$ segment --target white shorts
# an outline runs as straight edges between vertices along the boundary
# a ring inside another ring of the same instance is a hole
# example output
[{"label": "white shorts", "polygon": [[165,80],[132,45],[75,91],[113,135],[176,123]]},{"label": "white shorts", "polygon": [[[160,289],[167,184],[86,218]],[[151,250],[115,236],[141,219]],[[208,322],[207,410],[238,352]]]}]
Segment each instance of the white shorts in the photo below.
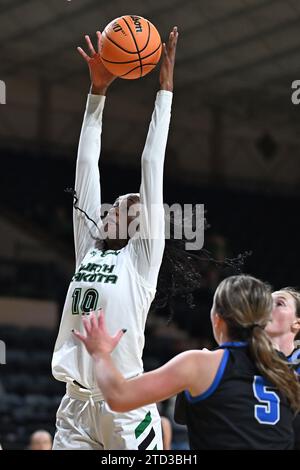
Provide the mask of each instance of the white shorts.
[{"label": "white shorts", "polygon": [[152,404],[126,413],[117,413],[112,411],[104,400],[99,400],[83,397],[76,397],[68,391],[62,400],[57,413],[56,428],[57,428],[53,444],[53,450],[143,450],[147,449],[152,450],[163,450],[162,442],[161,421],[156,405]]}]

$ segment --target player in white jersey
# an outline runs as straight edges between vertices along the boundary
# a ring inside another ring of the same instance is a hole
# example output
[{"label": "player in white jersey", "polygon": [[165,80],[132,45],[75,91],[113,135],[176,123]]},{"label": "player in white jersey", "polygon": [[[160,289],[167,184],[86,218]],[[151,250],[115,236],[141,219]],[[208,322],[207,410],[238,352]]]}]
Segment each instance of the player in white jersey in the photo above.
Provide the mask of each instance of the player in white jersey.
[{"label": "player in white jersey", "polygon": [[[73,215],[76,262],[76,270],[69,287],[52,361],[52,371],[56,379],[66,382],[67,389],[57,413],[57,430],[54,440],[53,449],[162,449],[161,426],[159,415],[155,404],[126,413],[116,413],[111,411],[97,386],[92,360],[82,344],[72,334],[73,329],[82,330],[82,316],[101,307],[107,312],[108,329],[111,333],[122,323],[127,330],[126,338],[114,352],[114,360],[126,378],[143,373],[142,353],[144,345],[144,329],[148,310],[155,295],[157,280],[164,249],[163,166],[170,119],[173,87],[173,74],[178,33],[174,27],[164,48],[160,72],[160,90],[157,94],[153,113],[141,161],[142,171],[140,193],[120,196],[102,223],[100,216],[100,182],[98,164],[101,142],[102,116],[107,88],[115,78],[105,69],[88,36],[86,36],[90,57],[79,47],[80,53],[88,63],[92,83],[91,92],[88,97],[80,138],[77,161],[75,189],[77,199]],[[127,208],[139,202],[141,229],[139,236],[120,238],[119,229],[125,212],[126,225],[134,221]],[[108,233],[108,237],[99,241],[99,232],[91,220]],[[101,35],[97,32],[99,49]]]}]

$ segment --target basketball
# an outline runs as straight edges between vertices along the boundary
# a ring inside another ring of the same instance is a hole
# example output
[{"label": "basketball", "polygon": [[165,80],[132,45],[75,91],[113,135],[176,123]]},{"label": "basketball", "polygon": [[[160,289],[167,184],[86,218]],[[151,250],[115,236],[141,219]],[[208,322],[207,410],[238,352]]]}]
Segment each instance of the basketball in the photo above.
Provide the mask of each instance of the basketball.
[{"label": "basketball", "polygon": [[100,55],[104,65],[111,73],[125,79],[136,79],[144,76],[154,69],[160,58],[162,47],[160,35],[155,26],[145,18],[139,16],[127,15],[115,19],[106,26],[102,34],[100,49]]}]

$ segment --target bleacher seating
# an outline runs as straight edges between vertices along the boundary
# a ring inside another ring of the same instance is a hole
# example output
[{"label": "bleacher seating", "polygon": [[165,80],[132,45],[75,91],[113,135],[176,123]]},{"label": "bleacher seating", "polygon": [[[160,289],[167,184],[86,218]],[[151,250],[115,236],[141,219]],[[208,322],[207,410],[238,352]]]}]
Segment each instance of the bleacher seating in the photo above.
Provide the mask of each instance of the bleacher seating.
[{"label": "bleacher seating", "polygon": [[[204,203],[211,229],[206,232],[205,244],[213,234],[220,234],[227,241],[227,256],[235,256],[240,252],[252,250],[254,254],[246,260],[244,271],[268,281],[276,288],[286,285],[300,285],[298,272],[299,248],[297,221],[299,197],[284,197],[273,194],[236,191],[230,188],[209,186],[190,187],[173,183],[166,178],[164,193],[166,202],[195,203]],[[0,442],[4,449],[20,449],[26,447],[30,433],[42,427],[54,434],[56,411],[64,391],[64,384],[54,380],[51,375],[50,364],[56,333],[39,328],[22,329],[3,324],[0,328],[0,339],[6,342],[7,350],[7,365],[0,365]],[[1,150],[6,162],[6,172],[0,173],[0,182],[5,198],[0,204],[15,217],[16,221],[27,222],[36,233],[45,234],[53,247],[58,240],[72,253],[73,247],[72,224],[72,198],[64,193],[64,188],[73,186],[75,165],[75,159],[33,155]],[[56,289],[63,284],[55,268],[35,263],[25,265],[17,260],[7,260],[0,268],[0,295],[31,296],[35,298],[51,298],[62,295]],[[209,283],[195,293],[195,308],[191,309],[179,298],[174,303],[173,324],[195,338],[211,339],[209,313],[214,285]],[[139,188],[140,171],[127,168],[117,169],[107,165],[102,168],[102,192],[104,201],[111,202],[120,194]],[[155,368],[180,351],[182,342],[149,330],[144,353],[145,370]],[[166,308],[155,313],[165,321],[170,313]],[[33,276],[25,276],[31,270]]]}]

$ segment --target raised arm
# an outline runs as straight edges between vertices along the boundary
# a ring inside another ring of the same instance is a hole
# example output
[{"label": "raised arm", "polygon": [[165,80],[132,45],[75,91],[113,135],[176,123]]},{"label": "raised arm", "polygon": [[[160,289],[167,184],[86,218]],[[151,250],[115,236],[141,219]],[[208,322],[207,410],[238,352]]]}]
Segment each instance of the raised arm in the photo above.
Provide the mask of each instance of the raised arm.
[{"label": "raised arm", "polygon": [[[100,178],[98,164],[101,146],[102,116],[105,101],[105,97],[108,87],[116,77],[109,73],[103,65],[99,54],[95,50],[89,36],[85,36],[90,55],[86,54],[82,48],[78,47],[78,51],[88,64],[91,80],[91,92],[88,96],[80,137],[77,157],[75,187],[76,193],[78,199],[77,206],[99,225],[100,219],[101,194],[100,187]],[[94,237],[99,235],[95,226],[81,211],[74,209],[73,214],[74,234],[76,266],[80,264],[88,249],[92,247],[95,242]],[[98,46],[98,51],[100,46],[101,34],[98,30],[97,34]]]},{"label": "raised arm", "polygon": [[220,350],[212,352],[208,351],[187,351],[178,355],[163,366],[155,370],[127,380],[123,376],[115,366],[110,354],[119,342],[126,330],[120,330],[114,337],[110,336],[106,329],[103,312],[102,310],[97,318],[93,312],[88,318],[83,318],[83,323],[86,335],[75,331],[75,336],[85,344],[87,350],[94,360],[97,383],[110,407],[115,411],[124,412],[152,403],[164,400],[184,390],[189,390],[192,395],[198,395],[208,388],[213,381],[223,355],[224,351]]},{"label": "raised arm", "polygon": [[160,90],[157,94],[155,105],[141,161],[142,170],[140,191],[141,211],[140,217],[141,223],[141,233],[139,238],[132,240],[132,246],[134,249],[134,261],[136,269],[142,277],[148,281],[151,285],[156,285],[157,277],[162,259],[164,249],[165,233],[163,199],[163,173],[165,153],[168,135],[171,112],[171,108],[173,93],[173,76],[178,35],[177,27],[174,27],[170,34],[167,45],[163,43],[163,55],[160,73]]}]

